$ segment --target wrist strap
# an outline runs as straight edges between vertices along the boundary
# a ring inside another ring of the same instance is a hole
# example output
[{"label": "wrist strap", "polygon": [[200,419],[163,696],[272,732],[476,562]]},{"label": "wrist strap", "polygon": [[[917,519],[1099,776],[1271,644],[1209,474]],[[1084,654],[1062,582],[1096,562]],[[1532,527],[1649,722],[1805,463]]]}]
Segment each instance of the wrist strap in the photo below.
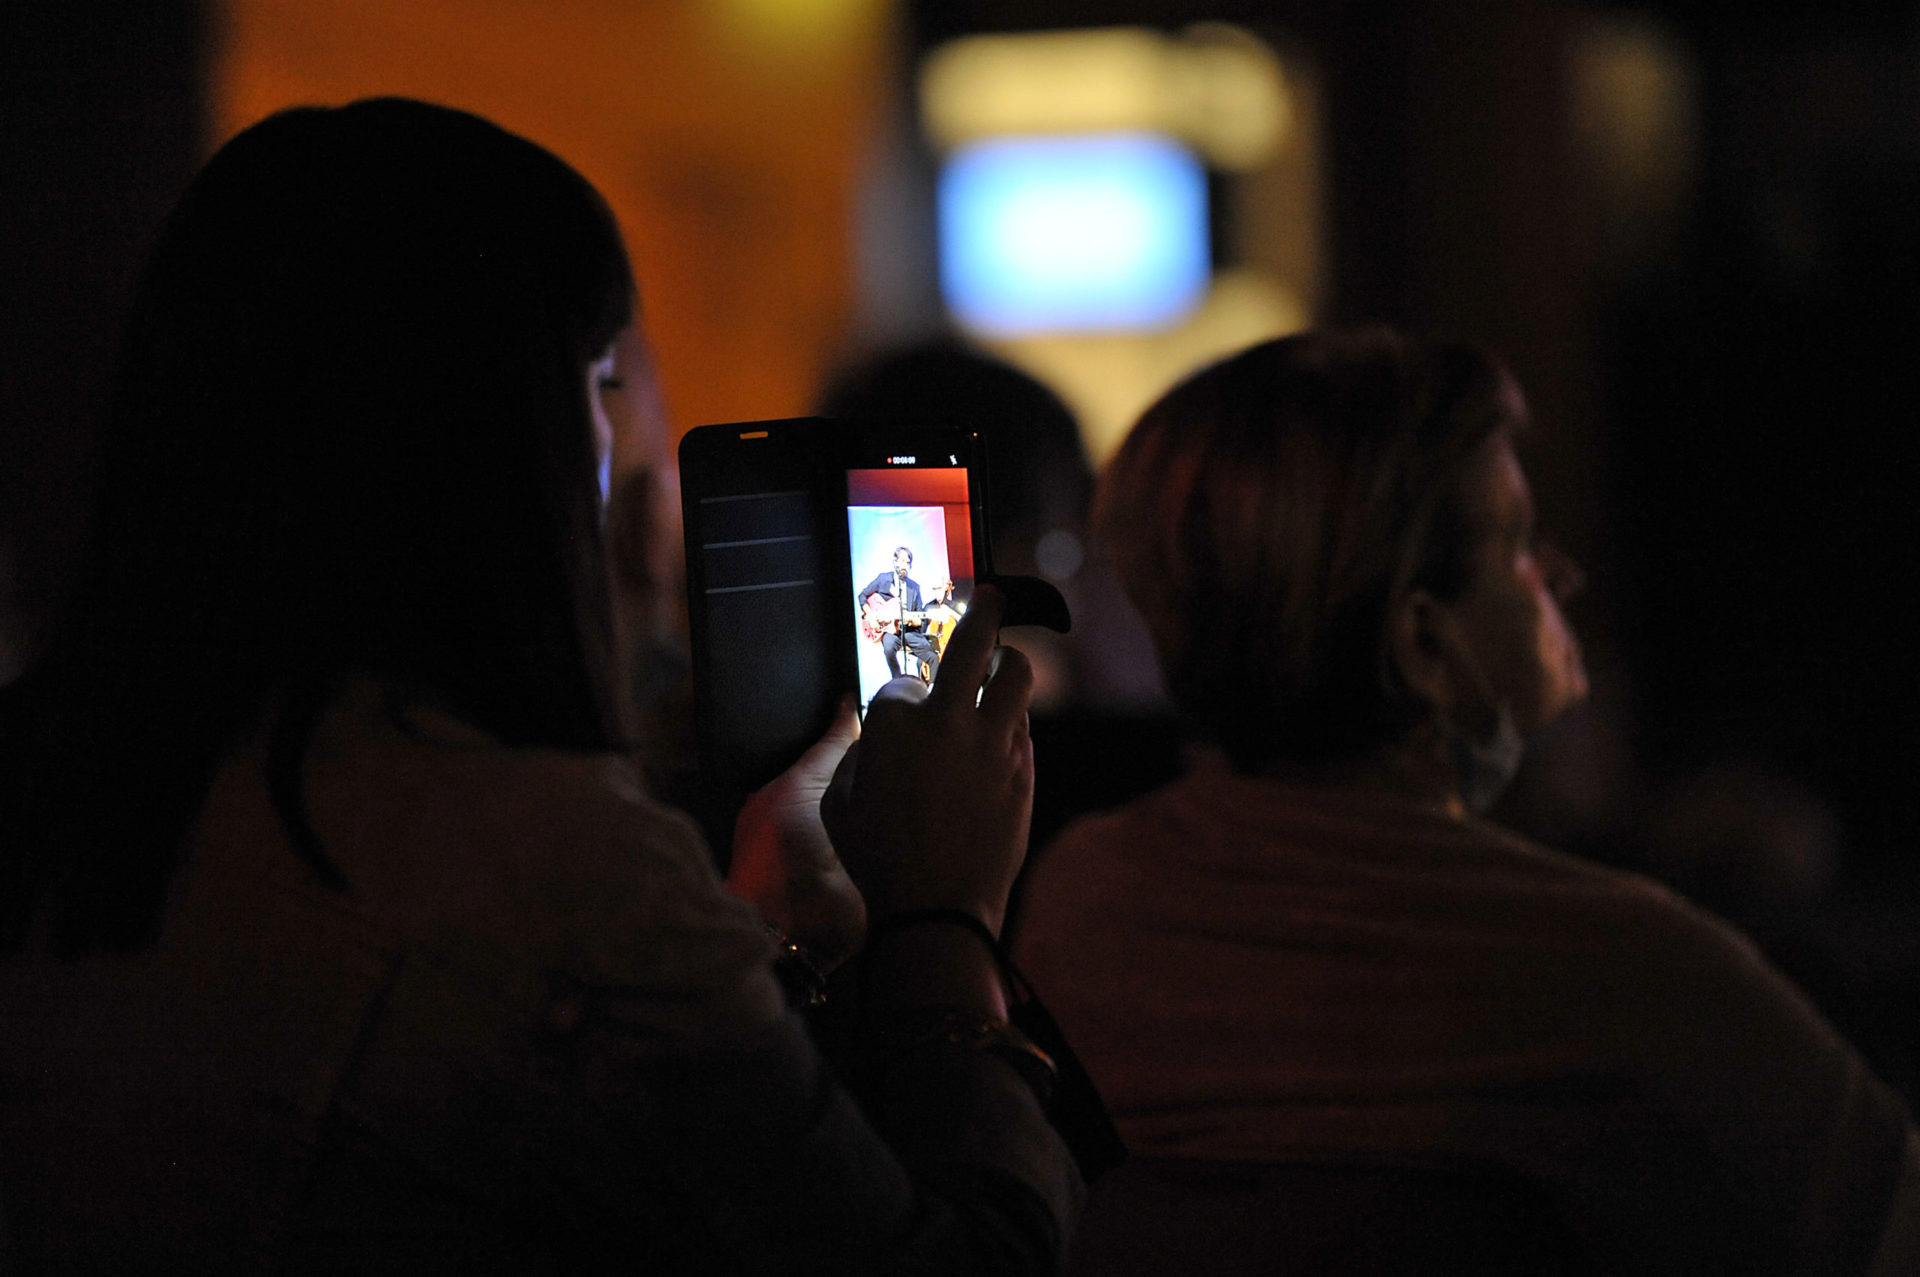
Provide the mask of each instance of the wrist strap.
[{"label": "wrist strap", "polygon": [[[893,932],[925,925],[951,925],[970,933],[988,947],[1008,995],[1010,1036],[980,1031],[971,1044],[1003,1056],[1023,1073],[1045,1106],[1088,1183],[1124,1161],[1128,1153],[1089,1075],[1055,1021],[987,924],[977,916],[956,908],[919,908],[885,915],[869,923],[867,945]],[[948,1041],[958,1041],[948,1025]]]}]

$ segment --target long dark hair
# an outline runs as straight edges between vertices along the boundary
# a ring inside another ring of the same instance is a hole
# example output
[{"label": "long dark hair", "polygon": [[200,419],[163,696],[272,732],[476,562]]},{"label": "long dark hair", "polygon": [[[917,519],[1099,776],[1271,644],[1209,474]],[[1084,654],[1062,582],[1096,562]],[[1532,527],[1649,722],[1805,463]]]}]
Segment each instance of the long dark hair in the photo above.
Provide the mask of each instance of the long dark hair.
[{"label": "long dark hair", "polygon": [[269,785],[296,847],[324,880],[343,885],[305,821],[298,772],[308,736],[342,675],[366,673],[441,704],[510,743],[601,750],[614,742],[605,672],[608,624],[586,367],[632,314],[631,275],[612,214],[586,181],[549,152],[471,115],[411,101],[381,99],[282,112],[237,135],[198,174],[164,229],[138,288],[99,450],[93,521],[65,618],[45,653],[0,702],[0,948],[17,948],[43,923],[56,953],[132,948],[153,940],[183,841],[222,758],[257,729],[269,727]]}]

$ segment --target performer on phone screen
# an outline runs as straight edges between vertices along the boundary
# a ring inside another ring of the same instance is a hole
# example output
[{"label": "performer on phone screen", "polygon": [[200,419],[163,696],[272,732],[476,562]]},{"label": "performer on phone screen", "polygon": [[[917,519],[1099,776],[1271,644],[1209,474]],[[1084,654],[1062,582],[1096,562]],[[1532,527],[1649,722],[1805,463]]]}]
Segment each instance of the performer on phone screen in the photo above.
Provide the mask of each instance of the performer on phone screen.
[{"label": "performer on phone screen", "polygon": [[[940,652],[926,631],[926,603],[920,586],[908,575],[914,559],[911,550],[904,545],[894,548],[891,570],[880,573],[857,593],[864,629],[869,638],[877,637],[892,677],[902,675],[898,654],[903,644],[916,663],[911,672],[920,673],[919,661],[925,663],[928,682],[937,673]],[[942,604],[951,590],[950,582],[933,602]]]}]

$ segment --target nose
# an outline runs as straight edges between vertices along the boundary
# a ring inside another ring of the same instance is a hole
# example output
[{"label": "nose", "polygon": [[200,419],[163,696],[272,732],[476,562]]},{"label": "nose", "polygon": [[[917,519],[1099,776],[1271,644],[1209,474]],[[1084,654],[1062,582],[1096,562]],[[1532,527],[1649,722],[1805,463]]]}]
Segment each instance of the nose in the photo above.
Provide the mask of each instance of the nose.
[{"label": "nose", "polygon": [[1545,584],[1556,600],[1563,603],[1575,596],[1584,588],[1587,580],[1586,574],[1573,558],[1553,543],[1540,537],[1535,544],[1535,556],[1541,568]]}]

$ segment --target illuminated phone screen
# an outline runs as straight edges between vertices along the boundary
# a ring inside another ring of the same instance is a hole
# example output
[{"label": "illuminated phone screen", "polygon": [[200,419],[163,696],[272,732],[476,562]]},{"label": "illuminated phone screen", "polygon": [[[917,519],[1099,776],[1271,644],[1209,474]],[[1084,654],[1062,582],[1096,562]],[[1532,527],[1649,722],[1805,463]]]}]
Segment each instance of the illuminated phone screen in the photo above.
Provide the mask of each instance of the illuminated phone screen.
[{"label": "illuminated phone screen", "polygon": [[850,578],[857,583],[850,615],[858,654],[859,704],[863,715],[875,692],[892,678],[907,675],[931,682],[954,626],[971,596],[975,573],[968,473],[964,465],[920,466],[915,458],[899,457],[896,466],[847,470]]},{"label": "illuminated phone screen", "polygon": [[[682,439],[680,454],[694,679],[703,781],[735,803],[786,768],[826,731],[844,694],[855,691],[861,712],[894,671],[930,680],[977,578],[992,573],[983,543],[984,495],[968,466],[980,464],[978,439],[957,430],[805,419],[698,426]],[[731,817],[716,798],[713,819],[723,838]],[[891,571],[899,548],[905,547],[898,582]]]}]

